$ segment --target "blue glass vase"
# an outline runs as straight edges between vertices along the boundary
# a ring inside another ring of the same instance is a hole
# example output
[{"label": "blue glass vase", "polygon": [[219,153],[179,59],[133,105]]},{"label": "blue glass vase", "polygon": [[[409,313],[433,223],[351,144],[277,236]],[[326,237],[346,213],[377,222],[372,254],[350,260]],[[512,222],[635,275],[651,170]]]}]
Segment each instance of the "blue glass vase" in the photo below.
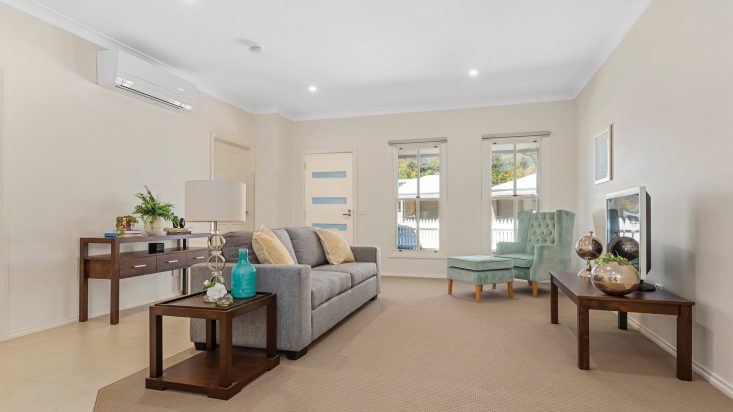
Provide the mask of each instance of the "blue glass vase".
[{"label": "blue glass vase", "polygon": [[248,249],[239,249],[239,259],[237,264],[232,268],[231,277],[231,295],[235,298],[246,298],[253,297],[256,293],[256,269],[249,263],[248,256]]}]

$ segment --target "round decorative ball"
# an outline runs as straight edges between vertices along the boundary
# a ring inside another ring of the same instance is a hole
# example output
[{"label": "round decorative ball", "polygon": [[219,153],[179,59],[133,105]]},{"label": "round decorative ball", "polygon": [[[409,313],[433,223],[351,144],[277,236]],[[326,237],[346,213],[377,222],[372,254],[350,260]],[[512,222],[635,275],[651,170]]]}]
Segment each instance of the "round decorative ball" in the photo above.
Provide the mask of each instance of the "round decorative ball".
[{"label": "round decorative ball", "polygon": [[603,247],[599,239],[593,236],[593,232],[591,230],[589,234],[582,237],[577,241],[576,246],[576,251],[577,255],[583,259],[588,260],[592,260],[597,258],[601,255],[603,251]]},{"label": "round decorative ball", "polygon": [[613,262],[596,265],[592,270],[591,281],[595,287],[605,294],[616,296],[621,296],[626,295],[636,290],[640,282],[639,274],[635,267],[629,264],[622,264]]},{"label": "round decorative ball", "polygon": [[639,243],[636,239],[629,237],[617,237],[610,241],[608,247],[608,252],[614,255],[626,258],[630,261],[636,260],[639,256]]}]

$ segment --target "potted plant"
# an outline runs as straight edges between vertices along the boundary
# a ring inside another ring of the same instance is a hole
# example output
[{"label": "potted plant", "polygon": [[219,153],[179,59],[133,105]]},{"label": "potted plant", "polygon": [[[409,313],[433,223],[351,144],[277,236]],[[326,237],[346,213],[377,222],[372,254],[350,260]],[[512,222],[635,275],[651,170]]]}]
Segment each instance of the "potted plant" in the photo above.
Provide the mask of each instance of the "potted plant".
[{"label": "potted plant", "polygon": [[150,236],[162,236],[166,235],[164,228],[164,221],[173,219],[173,206],[171,203],[163,202],[156,198],[151,192],[149,188],[145,185],[146,193],[137,193],[135,196],[140,200],[140,204],[135,207],[133,213],[140,216],[144,224],[144,231]]},{"label": "potted plant", "polygon": [[628,294],[636,290],[640,282],[640,277],[635,265],[626,258],[614,255],[610,253],[606,253],[595,260],[596,265],[591,272],[591,280],[594,286],[604,293],[610,295],[619,296]]}]

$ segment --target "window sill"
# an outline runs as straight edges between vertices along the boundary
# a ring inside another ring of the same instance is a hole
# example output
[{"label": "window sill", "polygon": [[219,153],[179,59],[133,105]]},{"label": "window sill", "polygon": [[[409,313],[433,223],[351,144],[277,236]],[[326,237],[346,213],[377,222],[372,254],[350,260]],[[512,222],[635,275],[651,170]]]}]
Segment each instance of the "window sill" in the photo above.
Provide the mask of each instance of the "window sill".
[{"label": "window sill", "polygon": [[425,251],[422,252],[418,251],[407,251],[401,252],[393,251],[389,257],[389,258],[420,259],[430,259],[443,260],[448,257],[439,252]]}]

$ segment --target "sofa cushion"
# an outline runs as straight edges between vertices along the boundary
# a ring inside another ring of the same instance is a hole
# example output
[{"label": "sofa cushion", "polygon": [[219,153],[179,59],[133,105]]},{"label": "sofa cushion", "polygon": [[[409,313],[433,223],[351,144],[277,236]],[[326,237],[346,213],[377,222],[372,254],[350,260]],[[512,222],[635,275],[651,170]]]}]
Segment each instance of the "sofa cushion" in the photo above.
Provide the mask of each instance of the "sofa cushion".
[{"label": "sofa cushion", "polygon": [[278,229],[272,229],[272,231],[278,238],[281,242],[292,258],[295,263],[297,260],[293,247],[291,240],[287,232],[283,227]]},{"label": "sofa cushion", "polygon": [[351,277],[351,287],[354,287],[370,277],[377,275],[377,268],[376,263],[368,262],[353,262],[351,263],[345,263],[337,265],[324,265],[313,268],[312,270],[332,272],[343,272],[348,273]]},{"label": "sofa cushion", "polygon": [[222,253],[227,262],[232,263],[237,263],[239,256],[239,249],[244,248],[248,249],[249,253],[249,261],[253,264],[258,264],[260,263],[256,256],[254,249],[252,247],[252,239],[253,231],[234,231],[223,234],[226,242],[222,250]]},{"label": "sofa cushion", "polygon": [[514,266],[519,267],[527,268],[531,267],[534,258],[534,254],[524,253],[510,253],[501,255],[502,258],[509,258],[513,260]]},{"label": "sofa cushion", "polygon": [[346,239],[341,232],[334,230],[328,230],[317,228],[316,232],[319,237],[327,259],[330,264],[338,264],[352,262],[356,262],[352,251]]},{"label": "sofa cushion", "polygon": [[306,265],[315,267],[327,264],[327,260],[319,238],[314,228],[308,227],[300,228],[287,228],[285,229],[289,235],[296,258],[298,264]]},{"label": "sofa cushion", "polygon": [[345,273],[329,271],[311,271],[311,308],[314,309],[330,299],[351,288],[351,278],[349,274]]},{"label": "sofa cushion", "polygon": [[265,264],[295,264],[294,259],[277,235],[270,229],[263,225],[253,234],[252,245],[257,255],[259,261]]}]

